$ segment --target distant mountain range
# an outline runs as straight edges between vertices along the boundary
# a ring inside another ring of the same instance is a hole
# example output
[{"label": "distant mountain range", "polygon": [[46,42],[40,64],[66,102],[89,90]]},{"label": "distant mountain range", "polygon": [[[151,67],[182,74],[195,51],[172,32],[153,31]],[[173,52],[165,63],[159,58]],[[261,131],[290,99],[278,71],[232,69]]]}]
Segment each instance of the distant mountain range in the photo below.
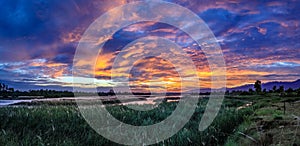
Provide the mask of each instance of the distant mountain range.
[{"label": "distant mountain range", "polygon": [[[262,84],[262,89],[266,89],[269,90],[273,88],[273,86],[277,86],[277,90],[279,87],[280,86],[284,86],[285,90],[289,88],[296,89],[300,88],[300,79],[297,80],[292,82],[281,82],[277,81],[265,83]],[[244,85],[232,88],[227,88],[227,90],[231,91],[236,90],[247,91],[251,88],[254,89],[254,84],[246,84],[248,85]]]},{"label": "distant mountain range", "polygon": [[[20,82],[6,81],[0,80],[0,83],[4,83],[18,90],[24,91],[27,90],[31,89],[32,90],[43,89],[60,90],[60,91],[64,90],[73,91],[73,88],[71,87],[63,87],[56,85],[58,86],[52,85],[54,86],[39,86],[24,82]],[[262,89],[266,89],[269,90],[273,88],[273,86],[277,86],[277,90],[279,87],[280,86],[284,86],[285,90],[289,88],[296,89],[300,88],[300,79],[297,80],[292,82],[282,82],[276,81],[265,83],[262,84]],[[254,89],[254,83],[252,84],[248,84],[236,87],[231,88],[227,88],[228,91],[234,91],[232,90],[241,91],[247,91],[251,88]],[[112,88],[104,87],[99,87],[97,88],[98,92],[106,92],[110,90]],[[202,93],[209,92],[212,90],[208,88],[201,88],[200,91]],[[81,91],[84,91],[89,92],[94,90],[88,89],[84,89]],[[191,91],[189,92],[193,92],[195,91]]]}]

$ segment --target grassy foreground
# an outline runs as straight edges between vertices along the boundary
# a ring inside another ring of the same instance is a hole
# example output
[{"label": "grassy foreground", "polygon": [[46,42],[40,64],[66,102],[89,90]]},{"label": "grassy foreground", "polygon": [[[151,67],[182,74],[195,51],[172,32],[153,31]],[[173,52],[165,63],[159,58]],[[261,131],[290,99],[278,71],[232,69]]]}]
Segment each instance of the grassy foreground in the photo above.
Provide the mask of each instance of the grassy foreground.
[{"label": "grassy foreground", "polygon": [[[104,138],[96,133],[85,121],[78,110],[75,106],[61,106],[63,105],[52,106],[42,105],[44,106],[22,107],[6,107],[0,108],[0,141],[1,145],[69,145],[119,145]],[[239,106],[244,103],[236,102],[238,103],[225,102],[219,114],[210,127],[203,132],[198,131],[198,127],[207,102],[206,100],[202,100],[199,105],[190,121],[174,136],[164,141],[157,144],[158,145],[223,145],[226,141],[228,137],[234,133],[236,128],[250,115],[254,112],[251,108],[247,108],[237,111],[235,106]],[[148,125],[159,122],[171,114],[176,107],[176,103],[162,103],[158,109],[145,112],[133,112],[122,106],[111,106],[106,108],[117,118],[126,123],[129,123],[133,125]]]},{"label": "grassy foreground", "polygon": [[255,145],[266,146],[270,145],[275,146],[299,146],[300,144],[300,101],[300,97],[296,96],[291,96],[281,97],[275,94],[269,94],[265,95],[241,96],[235,98],[252,101],[254,102],[252,108],[254,111],[254,113],[246,118],[243,123],[239,125],[234,134],[230,136],[225,144],[227,146],[238,146],[242,145],[257,146]]}]

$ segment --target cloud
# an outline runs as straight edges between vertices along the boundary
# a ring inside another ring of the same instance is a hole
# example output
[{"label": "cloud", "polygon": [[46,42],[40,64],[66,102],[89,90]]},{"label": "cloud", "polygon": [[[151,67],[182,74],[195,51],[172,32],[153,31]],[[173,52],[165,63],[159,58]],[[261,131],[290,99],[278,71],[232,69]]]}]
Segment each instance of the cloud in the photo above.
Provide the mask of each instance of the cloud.
[{"label": "cloud", "polygon": [[[299,50],[300,30],[299,23],[300,6],[298,1],[249,1],[233,0],[229,1],[211,0],[167,0],[190,9],[205,21],[216,37],[220,44],[223,51],[227,69],[228,86],[235,86],[254,82],[257,78],[265,81],[280,80],[297,80],[300,75],[294,72],[299,72],[300,56]],[[56,79],[71,76],[73,58],[78,44],[84,32],[97,17],[117,6],[131,2],[123,0],[101,1],[74,0],[56,1],[44,1],[18,0],[14,1],[0,1],[0,79],[10,82],[20,83],[25,82],[33,86],[45,85],[65,86],[67,84]],[[170,25],[157,22],[148,21],[134,24],[121,29],[109,38],[98,58],[95,73],[97,79],[109,81],[111,77],[111,68],[116,55],[129,43],[139,38],[150,36],[157,36],[169,39],[182,47],[188,57],[192,59],[197,69],[197,73],[202,79],[201,87],[210,87],[210,78],[212,74],[204,52],[186,33]],[[141,87],[154,76],[166,83],[177,77],[172,66],[162,60],[149,58],[149,60],[138,60],[131,72],[133,87]],[[89,60],[88,56],[81,64],[87,65]],[[129,64],[125,60],[122,65],[125,69]],[[120,13],[115,13],[113,17],[119,17]],[[132,14],[135,19],[140,15]],[[174,84],[174,90],[180,87]],[[171,12],[164,10],[166,14]],[[136,51],[144,48],[136,48]]]}]

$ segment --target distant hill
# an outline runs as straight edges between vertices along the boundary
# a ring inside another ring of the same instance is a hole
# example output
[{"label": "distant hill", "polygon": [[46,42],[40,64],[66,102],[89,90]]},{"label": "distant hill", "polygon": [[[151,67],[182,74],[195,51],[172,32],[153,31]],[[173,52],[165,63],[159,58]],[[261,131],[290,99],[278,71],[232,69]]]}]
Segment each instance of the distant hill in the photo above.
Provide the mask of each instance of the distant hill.
[{"label": "distant hill", "polygon": [[[52,90],[62,91],[66,90],[69,91],[73,91],[73,88],[71,87],[64,87],[56,85],[48,86],[38,86],[33,84],[29,82],[16,82],[12,81],[0,80],[0,83],[4,83],[11,87],[15,88],[15,90],[25,91],[30,89],[31,90],[47,89]],[[277,86],[277,90],[280,86],[284,85],[285,90],[289,88],[296,89],[300,88],[300,79],[297,80],[292,82],[284,82],[276,81],[265,83],[262,84],[262,89],[265,89],[269,90],[273,88],[273,86]],[[253,82],[253,84],[248,84],[232,88],[227,88],[228,91],[234,91],[232,90],[241,91],[248,91],[250,87],[251,88],[254,89]],[[212,90],[209,88],[201,88],[200,91],[195,90],[187,91],[190,92],[194,92],[195,94],[195,91],[203,93],[209,92]],[[99,92],[108,92],[108,91],[113,88],[107,87],[98,87],[97,90]],[[89,88],[85,88],[81,90],[83,91],[81,92],[91,92],[95,90]]]},{"label": "distant hill", "polygon": [[[281,82],[277,81],[265,83],[262,84],[262,89],[265,89],[269,90],[273,88],[273,86],[277,86],[277,90],[279,87],[280,86],[284,86],[285,90],[289,88],[296,89],[300,88],[300,79],[297,80],[292,82]],[[227,88],[227,90],[231,91],[235,90],[248,91],[250,87],[251,88],[254,89],[254,88],[253,84],[248,84],[246,85],[240,86],[232,88]]]},{"label": "distant hill", "polygon": [[239,91],[247,91],[251,88],[254,89],[253,85],[254,86],[253,84],[247,84],[245,85],[244,85],[236,87],[231,88],[227,88],[228,91],[234,91],[232,90]]}]

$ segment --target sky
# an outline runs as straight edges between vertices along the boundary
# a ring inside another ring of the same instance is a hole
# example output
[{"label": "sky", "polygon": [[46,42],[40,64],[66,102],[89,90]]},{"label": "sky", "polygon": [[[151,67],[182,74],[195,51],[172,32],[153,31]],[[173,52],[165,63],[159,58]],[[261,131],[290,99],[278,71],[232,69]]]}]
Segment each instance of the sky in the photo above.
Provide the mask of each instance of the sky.
[{"label": "sky", "polygon": [[[61,90],[72,89],[72,75],[73,59],[78,45],[84,33],[97,18],[113,8],[132,2],[128,0],[50,0],[11,0],[9,1],[0,1],[0,81],[21,90],[36,89],[40,88]],[[295,0],[259,1],[233,0],[220,1],[212,0],[167,0],[189,9],[200,17],[204,21],[214,34],[222,50],[226,65],[227,88],[234,87],[255,82],[257,79],[263,82],[280,81],[293,81],[300,78],[300,1]],[[115,58],[126,45],[137,39],[148,36],[156,36],[168,39],[179,45],[189,58],[191,58],[196,67],[196,73],[200,79],[200,88],[211,88],[211,71],[206,57],[201,47],[195,45],[195,41],[180,29],[165,23],[146,21],[127,26],[114,33],[105,44],[102,51],[98,56],[97,62],[94,73],[96,83],[99,88],[107,89],[116,85],[110,80],[116,75],[112,73],[112,65]],[[180,77],[174,65],[169,61],[158,56],[136,60],[129,74],[131,87],[137,90],[146,89],[152,86],[159,88],[163,87],[169,91],[176,91],[182,86]],[[81,88],[91,88],[84,81],[74,84]],[[142,50],[146,47],[139,46],[134,51]]]}]

